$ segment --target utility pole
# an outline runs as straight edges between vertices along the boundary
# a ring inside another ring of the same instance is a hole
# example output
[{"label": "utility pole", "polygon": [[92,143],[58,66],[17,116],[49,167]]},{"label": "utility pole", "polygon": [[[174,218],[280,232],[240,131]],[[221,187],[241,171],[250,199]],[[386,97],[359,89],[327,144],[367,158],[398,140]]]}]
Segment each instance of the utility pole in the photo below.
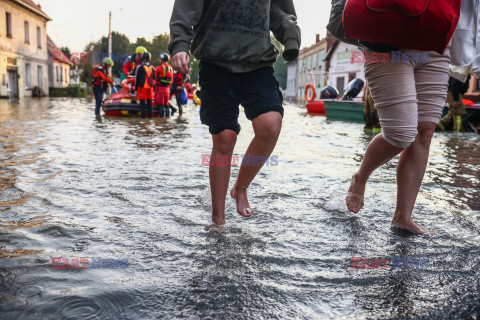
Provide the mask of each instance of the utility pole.
[{"label": "utility pole", "polygon": [[111,59],[112,57],[112,13],[110,10],[109,15],[109,28],[108,45],[108,55]]}]

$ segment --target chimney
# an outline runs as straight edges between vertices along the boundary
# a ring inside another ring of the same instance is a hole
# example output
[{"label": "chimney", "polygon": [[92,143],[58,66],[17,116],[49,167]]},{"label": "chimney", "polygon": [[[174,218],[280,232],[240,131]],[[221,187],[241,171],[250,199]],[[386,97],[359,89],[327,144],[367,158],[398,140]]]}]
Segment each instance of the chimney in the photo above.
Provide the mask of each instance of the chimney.
[{"label": "chimney", "polygon": [[320,34],[316,34],[316,43],[320,42]]}]

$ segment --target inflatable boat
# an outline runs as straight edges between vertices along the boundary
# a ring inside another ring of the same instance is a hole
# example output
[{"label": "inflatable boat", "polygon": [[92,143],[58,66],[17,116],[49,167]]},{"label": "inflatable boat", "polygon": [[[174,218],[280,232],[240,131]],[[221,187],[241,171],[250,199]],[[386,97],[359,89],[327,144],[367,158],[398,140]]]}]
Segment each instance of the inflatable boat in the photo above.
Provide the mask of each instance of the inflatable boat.
[{"label": "inflatable boat", "polygon": [[[109,96],[104,100],[102,108],[106,116],[116,116],[137,117],[141,116],[140,102],[135,94],[130,93],[135,82],[135,78],[131,78],[123,80],[122,84],[123,90],[120,91]],[[159,117],[155,102],[153,100],[152,105],[153,117]],[[147,118],[149,114],[147,109],[146,114]]]}]

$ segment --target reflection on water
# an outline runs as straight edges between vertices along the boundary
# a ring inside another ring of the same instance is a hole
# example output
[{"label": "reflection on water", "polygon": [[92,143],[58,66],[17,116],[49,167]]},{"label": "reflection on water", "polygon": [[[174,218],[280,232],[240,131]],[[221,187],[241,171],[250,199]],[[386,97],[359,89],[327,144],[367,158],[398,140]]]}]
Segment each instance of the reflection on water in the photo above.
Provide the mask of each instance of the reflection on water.
[{"label": "reflection on water", "polygon": [[[473,135],[436,134],[433,141],[430,162],[414,213],[416,219],[439,234],[436,239],[412,236],[390,229],[390,221],[395,208],[395,160],[375,172],[367,188],[366,207],[358,216],[346,212],[344,198],[349,178],[358,166],[372,136],[362,133],[362,124],[352,124],[306,115],[302,106],[287,105],[283,132],[275,152],[280,165],[264,168],[252,185],[251,202],[257,212],[253,219],[244,219],[235,214],[232,199],[227,201],[227,228],[215,228],[210,225],[209,209],[208,168],[201,166],[201,155],[210,152],[211,139],[207,129],[201,125],[196,107],[189,105],[183,115],[165,119],[109,118],[94,117],[92,102],[88,100],[56,99],[28,100],[17,103],[0,102],[0,319],[316,319],[339,318],[376,319],[392,318],[471,319],[480,311],[479,255],[480,251],[480,137]],[[394,259],[399,257],[428,260],[428,269],[352,269],[352,257]],[[129,268],[52,269],[52,256],[67,259],[127,259]],[[234,154],[242,154],[252,137],[251,126],[242,114],[242,129]],[[238,167],[233,167],[232,177],[238,175]]]}]

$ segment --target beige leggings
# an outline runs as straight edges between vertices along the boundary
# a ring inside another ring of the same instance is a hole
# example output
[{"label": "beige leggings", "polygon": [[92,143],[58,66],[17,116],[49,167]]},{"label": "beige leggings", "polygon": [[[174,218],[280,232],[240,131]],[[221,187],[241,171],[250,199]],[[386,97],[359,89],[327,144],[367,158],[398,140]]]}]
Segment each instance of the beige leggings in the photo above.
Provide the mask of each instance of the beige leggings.
[{"label": "beige leggings", "polygon": [[449,74],[449,63],[450,59],[448,49],[445,54],[441,55],[435,52],[421,52],[413,50],[401,50],[404,57],[411,53],[411,58],[400,62],[398,58],[394,60],[390,59],[386,62],[365,62],[365,76],[371,91],[383,130],[382,135],[385,140],[396,147],[406,148],[416,139],[418,122],[429,122],[438,123],[441,117],[447,93]]}]

